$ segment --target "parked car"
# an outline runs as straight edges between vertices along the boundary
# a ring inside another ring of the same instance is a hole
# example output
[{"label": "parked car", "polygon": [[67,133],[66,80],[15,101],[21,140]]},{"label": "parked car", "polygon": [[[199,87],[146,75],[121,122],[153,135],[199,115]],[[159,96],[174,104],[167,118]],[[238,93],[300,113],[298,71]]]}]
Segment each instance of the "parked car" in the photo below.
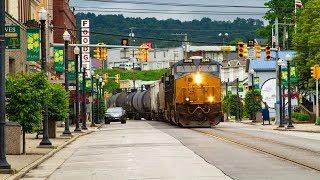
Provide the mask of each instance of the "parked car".
[{"label": "parked car", "polygon": [[121,107],[112,107],[108,109],[107,110],[105,114],[105,124],[110,124],[112,122],[121,122],[121,124],[125,124],[126,122],[126,111]]}]

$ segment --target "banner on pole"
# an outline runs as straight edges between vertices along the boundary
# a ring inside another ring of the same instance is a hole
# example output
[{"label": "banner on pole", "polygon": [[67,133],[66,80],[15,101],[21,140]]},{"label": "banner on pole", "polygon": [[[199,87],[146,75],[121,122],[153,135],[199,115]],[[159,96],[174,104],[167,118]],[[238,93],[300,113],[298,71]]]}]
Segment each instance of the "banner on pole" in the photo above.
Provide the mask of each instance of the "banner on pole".
[{"label": "banner on pole", "polygon": [[75,60],[69,60],[68,63],[68,80],[71,81],[75,81],[76,79],[76,71],[75,64]]},{"label": "banner on pole", "polygon": [[27,29],[27,61],[39,61],[40,59],[40,30],[38,29]]},{"label": "banner on pole", "polygon": [[239,81],[239,92],[243,92],[244,90],[243,81]]},{"label": "banner on pole", "polygon": [[254,90],[260,90],[260,83],[259,85],[260,81],[259,77],[254,77]]},{"label": "banner on pole", "polygon": [[58,72],[62,73],[64,70],[64,59],[63,61],[64,54],[64,48],[62,47],[54,47],[54,68],[56,72]]}]

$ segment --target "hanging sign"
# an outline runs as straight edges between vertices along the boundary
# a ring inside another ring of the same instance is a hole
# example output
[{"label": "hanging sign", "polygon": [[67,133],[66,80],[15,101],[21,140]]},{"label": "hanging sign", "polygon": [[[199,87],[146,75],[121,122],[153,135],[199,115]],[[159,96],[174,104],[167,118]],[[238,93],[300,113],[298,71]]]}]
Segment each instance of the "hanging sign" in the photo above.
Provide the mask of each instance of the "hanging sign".
[{"label": "hanging sign", "polygon": [[20,49],[21,43],[20,31],[20,27],[18,26],[5,26],[5,43],[6,49]]},{"label": "hanging sign", "polygon": [[39,61],[40,59],[40,33],[39,29],[27,29],[27,61]]}]

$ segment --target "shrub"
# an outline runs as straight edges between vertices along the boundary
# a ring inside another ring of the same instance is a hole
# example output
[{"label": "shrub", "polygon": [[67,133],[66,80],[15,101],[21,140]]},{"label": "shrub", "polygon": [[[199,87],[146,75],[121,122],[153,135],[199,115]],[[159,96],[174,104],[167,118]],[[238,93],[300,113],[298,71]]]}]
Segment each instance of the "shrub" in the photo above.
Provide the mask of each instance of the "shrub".
[{"label": "shrub", "polygon": [[316,124],[316,125],[320,125],[320,116],[318,119],[317,117]]},{"label": "shrub", "polygon": [[231,95],[226,97],[225,97],[222,103],[223,109],[227,114],[228,112],[228,115],[234,116],[238,116],[237,115],[240,107],[240,114],[242,118],[243,110],[243,105],[239,98],[238,99],[237,95]]},{"label": "shrub", "polygon": [[251,90],[246,93],[244,101],[244,108],[245,114],[246,114],[250,115],[250,119],[254,120],[255,119],[255,115],[256,113],[261,111],[261,95],[259,91],[253,91]]},{"label": "shrub", "polygon": [[310,116],[306,114],[302,113],[294,112],[292,115],[292,117],[296,119],[298,121],[309,121],[310,120]]}]

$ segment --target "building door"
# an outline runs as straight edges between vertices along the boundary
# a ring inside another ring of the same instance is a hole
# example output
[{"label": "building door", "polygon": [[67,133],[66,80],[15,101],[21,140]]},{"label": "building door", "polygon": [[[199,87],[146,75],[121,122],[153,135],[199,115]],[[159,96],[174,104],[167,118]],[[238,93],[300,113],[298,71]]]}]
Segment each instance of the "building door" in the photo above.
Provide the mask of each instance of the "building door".
[{"label": "building door", "polygon": [[15,59],[11,58],[9,58],[9,74],[15,74]]}]

